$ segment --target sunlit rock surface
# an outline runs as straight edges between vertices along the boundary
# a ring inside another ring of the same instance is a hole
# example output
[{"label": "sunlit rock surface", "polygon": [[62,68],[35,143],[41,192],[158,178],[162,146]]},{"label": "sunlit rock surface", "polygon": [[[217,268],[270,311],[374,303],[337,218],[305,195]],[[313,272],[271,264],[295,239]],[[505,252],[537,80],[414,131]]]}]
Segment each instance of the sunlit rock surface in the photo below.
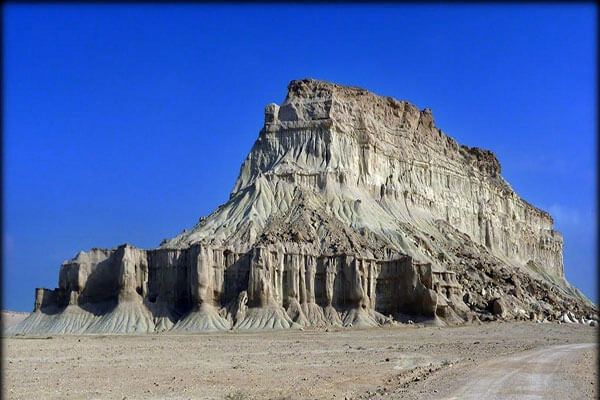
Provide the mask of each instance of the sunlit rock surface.
[{"label": "sunlit rock surface", "polygon": [[57,290],[37,289],[33,315],[9,330],[14,333],[56,332],[125,333],[167,331],[187,332],[234,329],[286,329],[335,326],[367,327],[413,321],[437,324],[451,324],[494,319],[563,320],[567,312],[577,321],[597,320],[597,308],[564,278],[562,234],[554,230],[552,216],[522,200],[502,177],[500,163],[491,151],[461,146],[436,127],[430,109],[420,110],[410,103],[376,95],[363,89],[308,79],[290,82],[284,104],[266,106],[264,126],[240,171],[229,200],[191,228],[153,250],[142,250],[126,245],[110,250],[94,249],[62,264]]}]

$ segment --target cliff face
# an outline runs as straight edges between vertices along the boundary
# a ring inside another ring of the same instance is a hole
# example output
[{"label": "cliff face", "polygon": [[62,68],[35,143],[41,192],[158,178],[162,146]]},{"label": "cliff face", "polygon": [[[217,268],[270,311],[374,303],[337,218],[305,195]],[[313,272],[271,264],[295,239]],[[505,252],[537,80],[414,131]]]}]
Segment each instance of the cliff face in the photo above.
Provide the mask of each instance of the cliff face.
[{"label": "cliff face", "polygon": [[307,79],[290,82],[284,104],[266,106],[264,127],[241,169],[229,200],[191,228],[153,250],[139,250],[126,245],[114,250],[92,250],[62,264],[58,290],[37,290],[35,312],[15,330],[32,331],[83,332],[284,328],[304,326],[372,326],[410,319],[423,319],[439,323],[453,323],[491,316],[503,304],[502,318],[562,318],[567,311],[589,319],[596,308],[564,280],[561,234],[553,230],[551,216],[522,200],[501,176],[500,164],[491,151],[461,146],[435,126],[431,110],[420,110],[410,103],[376,95],[362,89]]},{"label": "cliff face", "polygon": [[563,236],[552,228],[553,221],[549,214],[530,205],[519,197],[502,177],[500,165],[494,154],[489,151],[459,145],[435,126],[431,110],[420,111],[410,103],[376,95],[362,89],[342,86],[320,81],[302,80],[290,82],[287,98],[281,106],[271,104],[266,107],[264,128],[242,167],[229,201],[208,218],[189,231],[168,242],[165,246],[186,246],[199,241],[231,243],[242,238],[252,244],[271,216],[289,210],[297,192],[301,190],[317,195],[319,204],[335,218],[356,231],[365,230],[377,235],[387,248],[427,260],[436,259],[438,254],[420,249],[398,229],[399,222],[414,225],[427,232],[436,230],[433,225],[436,220],[443,220],[485,247],[494,255],[511,264],[524,265],[530,261],[537,263],[553,276],[564,277],[562,258]]}]

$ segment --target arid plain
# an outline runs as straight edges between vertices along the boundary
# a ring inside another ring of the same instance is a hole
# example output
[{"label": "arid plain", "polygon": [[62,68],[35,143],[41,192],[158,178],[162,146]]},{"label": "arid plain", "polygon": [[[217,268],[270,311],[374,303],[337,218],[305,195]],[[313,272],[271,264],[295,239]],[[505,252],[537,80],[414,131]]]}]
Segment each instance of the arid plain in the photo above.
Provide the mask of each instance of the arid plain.
[{"label": "arid plain", "polygon": [[597,399],[597,328],[575,324],[517,322],[513,323],[493,322],[455,327],[429,327],[411,325],[366,329],[294,330],[237,333],[116,335],[79,335],[5,336],[3,340],[3,398],[10,399],[344,399],[388,398],[393,399],[538,398],[553,399]]}]

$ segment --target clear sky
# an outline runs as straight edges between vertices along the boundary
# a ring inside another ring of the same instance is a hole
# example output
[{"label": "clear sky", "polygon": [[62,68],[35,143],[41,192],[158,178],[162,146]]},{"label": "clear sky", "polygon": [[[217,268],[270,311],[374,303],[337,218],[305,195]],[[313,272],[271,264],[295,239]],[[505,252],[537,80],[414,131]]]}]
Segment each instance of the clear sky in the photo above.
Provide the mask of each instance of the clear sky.
[{"label": "clear sky", "polygon": [[163,238],[173,237],[227,200],[242,163],[262,127],[264,105],[283,101],[289,80],[310,77],[363,88],[432,110],[438,127],[462,144],[490,149],[498,155],[505,178],[525,200],[550,212],[565,239],[564,257],[567,279],[596,301],[596,102],[597,76],[596,7],[592,4],[564,4],[541,5],[497,4],[463,5],[325,5],[174,5],[114,4],[4,5],[3,214],[3,307],[23,311],[32,310],[35,287],[56,288],[60,263],[94,247],[114,247],[126,242],[142,248],[155,248]]}]

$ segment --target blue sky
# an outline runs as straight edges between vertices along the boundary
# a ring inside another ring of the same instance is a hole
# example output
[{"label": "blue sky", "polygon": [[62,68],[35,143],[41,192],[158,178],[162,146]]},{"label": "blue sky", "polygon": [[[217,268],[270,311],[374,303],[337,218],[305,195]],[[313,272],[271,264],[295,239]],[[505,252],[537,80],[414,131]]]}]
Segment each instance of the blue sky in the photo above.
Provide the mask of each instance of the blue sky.
[{"label": "blue sky", "polygon": [[4,5],[3,250],[4,308],[31,311],[36,287],[57,287],[60,262],[93,247],[113,247],[126,242],[142,248],[156,248],[162,239],[174,236],[227,200],[243,161],[262,127],[264,105],[283,101],[289,80],[310,77],[355,86],[432,109],[437,125],[460,143],[494,150],[503,166],[503,176],[525,200],[552,213],[556,228],[564,233],[566,277],[589,297],[596,300],[596,96],[597,80],[596,6],[588,4],[379,5],[216,5],[198,4],[164,5],[149,4],[15,5]]}]

